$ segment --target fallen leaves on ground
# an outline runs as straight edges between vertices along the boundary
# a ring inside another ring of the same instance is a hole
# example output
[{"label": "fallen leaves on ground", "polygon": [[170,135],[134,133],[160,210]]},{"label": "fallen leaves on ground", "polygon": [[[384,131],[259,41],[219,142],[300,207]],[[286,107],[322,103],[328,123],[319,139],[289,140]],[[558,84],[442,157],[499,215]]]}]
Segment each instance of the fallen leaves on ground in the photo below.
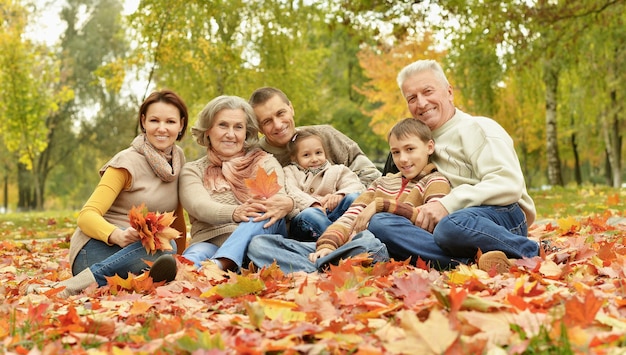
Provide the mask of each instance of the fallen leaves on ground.
[{"label": "fallen leaves on ground", "polygon": [[453,270],[441,272],[404,261],[370,264],[364,256],[349,259],[323,273],[284,273],[274,265],[257,271],[245,270],[240,274],[218,272],[208,267],[196,271],[190,263],[178,256],[179,272],[175,281],[165,285],[154,284],[144,275],[132,275],[127,279],[111,278],[107,286],[90,288],[68,299],[57,298],[54,292],[24,295],[23,291],[30,283],[51,283],[67,277],[67,239],[25,242],[3,241],[0,246],[0,340],[7,354],[222,354],[226,353],[271,354],[498,354],[539,353],[612,354],[626,351],[626,288],[624,282],[626,267],[626,224],[607,224],[608,215],[584,218],[569,218],[533,226],[529,236],[535,240],[549,240],[550,244],[540,256],[514,261],[509,273],[493,276],[470,265],[461,265]]}]

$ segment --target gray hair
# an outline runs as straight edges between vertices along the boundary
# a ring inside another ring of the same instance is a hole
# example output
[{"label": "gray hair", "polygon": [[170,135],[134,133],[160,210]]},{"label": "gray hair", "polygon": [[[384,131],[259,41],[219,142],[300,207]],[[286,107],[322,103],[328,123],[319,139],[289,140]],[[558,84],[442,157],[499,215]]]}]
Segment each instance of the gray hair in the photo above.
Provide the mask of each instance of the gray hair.
[{"label": "gray hair", "polygon": [[221,95],[211,100],[200,113],[196,122],[191,129],[192,135],[199,145],[209,147],[210,143],[206,133],[212,126],[216,115],[221,111],[225,109],[230,109],[234,110],[241,109],[246,115],[246,136],[244,144],[244,149],[248,149],[257,145],[259,140],[258,133],[259,132],[257,120],[254,111],[248,102],[242,98],[237,96],[233,96]]},{"label": "gray hair", "polygon": [[397,76],[397,83],[401,90],[404,83],[408,78],[418,73],[428,70],[432,71],[435,75],[441,82],[447,86],[450,85],[448,80],[442,68],[438,62],[434,60],[418,60],[406,66],[401,70]]}]

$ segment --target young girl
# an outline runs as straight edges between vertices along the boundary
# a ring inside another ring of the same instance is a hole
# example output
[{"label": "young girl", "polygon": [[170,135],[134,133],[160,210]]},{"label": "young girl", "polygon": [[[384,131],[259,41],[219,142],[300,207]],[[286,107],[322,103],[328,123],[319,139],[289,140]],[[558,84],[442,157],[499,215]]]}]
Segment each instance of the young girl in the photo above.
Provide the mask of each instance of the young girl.
[{"label": "young girl", "polygon": [[335,221],[341,216],[358,196],[365,189],[358,176],[343,164],[332,164],[327,157],[324,143],[321,137],[312,131],[305,129],[299,129],[288,144],[288,148],[292,163],[284,168],[287,193],[294,199],[297,216],[291,220],[289,234],[291,238],[302,241],[314,241]]},{"label": "young girl", "polygon": [[371,218],[375,213],[388,212],[405,217],[414,223],[418,212],[421,205],[436,201],[451,191],[449,182],[429,161],[430,156],[434,151],[434,143],[430,129],[421,121],[411,118],[407,118],[397,123],[389,133],[388,138],[392,157],[399,170],[397,174],[388,174],[374,181],[367,190],[358,197],[344,214],[324,232],[317,242],[315,252],[311,253],[309,257],[312,262],[329,254],[349,241],[355,233],[365,230]]}]

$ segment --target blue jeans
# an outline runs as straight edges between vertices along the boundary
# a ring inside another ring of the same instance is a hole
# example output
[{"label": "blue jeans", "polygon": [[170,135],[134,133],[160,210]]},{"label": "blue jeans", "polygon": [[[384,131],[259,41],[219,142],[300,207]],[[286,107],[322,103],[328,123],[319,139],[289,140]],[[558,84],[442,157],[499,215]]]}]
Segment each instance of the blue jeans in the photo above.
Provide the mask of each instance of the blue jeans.
[{"label": "blue jeans", "polygon": [[251,239],[255,236],[261,234],[279,234],[283,236],[287,236],[285,221],[281,219],[268,228],[262,228],[267,221],[253,222],[251,217],[249,222],[241,222],[235,230],[220,247],[213,244],[209,241],[196,243],[188,247],[182,254],[185,258],[193,262],[198,269],[202,266],[202,262],[209,259],[226,258],[232,261],[236,264],[239,270],[245,261],[247,250]]},{"label": "blue jeans", "polygon": [[346,195],[333,210],[324,212],[318,208],[310,207],[303,210],[295,217],[291,220],[290,225],[289,236],[293,239],[301,241],[316,241],[329,226],[345,213],[352,203],[361,193],[352,193]]},{"label": "blue jeans", "polygon": [[160,256],[164,254],[174,254],[176,251],[176,245],[174,241],[169,241],[174,249],[170,251],[157,251],[153,254],[148,254],[140,241],[135,242],[123,248],[117,245],[109,245],[99,240],[91,238],[79,252],[72,266],[72,273],[75,275],[87,268],[90,268],[99,286],[103,286],[107,284],[106,276],[111,277],[117,275],[123,278],[127,278],[129,273],[139,275],[149,267],[143,260],[154,262]]},{"label": "blue jeans", "polygon": [[387,246],[390,256],[397,260],[405,260],[409,258],[414,262],[419,258],[429,263],[433,267],[441,270],[451,268],[461,263],[466,264],[474,262],[478,248],[483,252],[498,250],[503,252],[510,258],[532,257],[539,254],[539,244],[527,238],[527,224],[525,216],[519,204],[515,203],[507,206],[479,206],[466,208],[455,212],[443,218],[437,225],[432,234],[425,230],[412,224],[408,219],[389,213],[377,213],[371,218],[368,229]]},{"label": "blue jeans", "polygon": [[374,262],[387,261],[389,258],[386,246],[376,239],[373,234],[366,230],[355,235],[353,239],[328,255],[319,259],[314,263],[309,260],[309,254],[315,252],[316,248],[316,242],[301,242],[278,235],[261,235],[254,237],[250,243],[248,250],[248,257],[256,266],[261,267],[271,265],[275,260],[280,268],[285,272],[291,272],[302,271],[309,272],[322,271],[330,264],[336,264],[341,260],[364,253],[369,253]]}]

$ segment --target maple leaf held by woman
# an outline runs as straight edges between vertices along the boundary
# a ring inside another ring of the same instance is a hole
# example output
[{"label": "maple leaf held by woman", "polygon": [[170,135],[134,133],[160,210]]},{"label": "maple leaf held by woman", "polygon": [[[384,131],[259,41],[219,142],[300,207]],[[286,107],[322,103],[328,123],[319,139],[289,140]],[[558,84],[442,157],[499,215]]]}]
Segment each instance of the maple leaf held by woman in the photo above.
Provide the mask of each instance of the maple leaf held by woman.
[{"label": "maple leaf held by woman", "polygon": [[259,167],[256,178],[244,180],[246,185],[250,191],[251,195],[258,198],[269,198],[278,192],[281,188],[277,181],[277,175],[275,171],[273,171],[268,175],[266,171],[261,167]]},{"label": "maple leaf held by woman", "polygon": [[174,212],[158,213],[160,212],[149,212],[143,203],[138,207],[133,206],[128,214],[131,226],[139,232],[142,244],[148,253],[154,254],[158,250],[173,250],[170,240],[180,237],[179,232],[170,226],[175,219]]}]

